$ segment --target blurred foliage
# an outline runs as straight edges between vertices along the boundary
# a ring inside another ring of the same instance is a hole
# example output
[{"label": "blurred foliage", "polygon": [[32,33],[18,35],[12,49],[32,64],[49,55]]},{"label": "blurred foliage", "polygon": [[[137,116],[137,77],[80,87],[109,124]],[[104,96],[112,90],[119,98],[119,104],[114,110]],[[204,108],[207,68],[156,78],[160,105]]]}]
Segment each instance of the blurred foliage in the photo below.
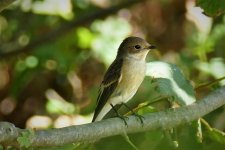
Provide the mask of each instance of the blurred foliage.
[{"label": "blurred foliage", "polygon": [[[106,64],[109,66],[114,59],[115,59],[116,51],[112,51],[112,49],[116,49],[119,47],[118,46],[123,39],[124,37],[128,36],[131,32],[131,27],[129,23],[125,20],[122,18],[112,18],[110,17],[103,21],[97,20],[93,23],[91,27],[96,34],[96,36],[93,42],[92,47],[93,50],[95,55],[96,55],[96,58],[101,60]],[[123,26],[120,25],[122,24]],[[112,31],[114,32],[109,32]]]},{"label": "blurred foliage", "polygon": [[203,8],[204,9],[204,13],[210,16],[218,16],[225,12],[225,4],[223,0],[218,0],[212,3],[212,1],[208,0],[197,0],[197,5]]},{"label": "blurred foliage", "polygon": [[[225,80],[217,80],[225,76],[225,17],[224,13],[225,7],[223,0],[214,1],[208,0],[197,0],[196,4],[191,0],[182,1],[178,0],[172,0],[168,1],[162,0],[141,1],[131,7],[125,8],[104,18],[97,16],[93,21],[89,18],[73,28],[71,23],[95,12],[105,13],[108,8],[120,5],[125,1],[100,0],[18,0],[10,7],[0,12],[0,121],[9,121],[22,128],[31,127],[28,123],[30,118],[41,118],[36,116],[43,116],[52,119],[46,127],[59,127],[90,122],[95,107],[98,88],[105,71],[115,57],[118,46],[125,37],[132,35],[143,37],[158,47],[158,52],[150,52],[146,61],[160,60],[177,66],[173,66],[175,74],[171,77],[165,70],[159,75],[167,75],[170,80],[177,83],[175,91],[175,101],[179,101],[179,90],[184,88],[184,93],[192,97],[194,93],[197,100],[207,95],[211,91],[225,84]],[[217,149],[224,149],[225,113],[224,106],[204,116],[205,122],[199,121],[188,124],[166,131],[160,129],[149,132],[132,134],[128,135],[130,140],[137,148],[145,150],[170,149],[202,149],[206,150]],[[147,77],[132,100],[138,102],[145,102],[138,106],[140,114],[154,112],[167,109],[171,106],[167,98],[161,98],[156,102],[150,102],[154,89],[150,88],[153,79]],[[122,136],[113,136],[91,143],[76,143],[50,149],[132,149],[132,145]],[[29,145],[29,133],[20,140],[23,145]],[[165,92],[171,91],[166,86],[160,88]],[[200,6],[204,11],[199,8],[194,5]],[[163,68],[156,65],[155,68]],[[33,121],[38,124],[39,120]],[[196,89],[193,92],[192,86]],[[47,33],[51,33],[47,38]]]}]

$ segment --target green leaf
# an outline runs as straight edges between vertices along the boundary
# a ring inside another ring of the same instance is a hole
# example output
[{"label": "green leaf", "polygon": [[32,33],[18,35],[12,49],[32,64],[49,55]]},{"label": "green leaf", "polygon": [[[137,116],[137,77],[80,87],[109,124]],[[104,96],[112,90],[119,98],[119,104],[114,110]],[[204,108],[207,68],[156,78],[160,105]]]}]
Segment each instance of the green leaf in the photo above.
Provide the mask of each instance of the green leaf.
[{"label": "green leaf", "polygon": [[208,130],[207,134],[209,137],[210,138],[213,140],[218,142],[222,144],[225,144],[225,133],[215,128],[210,129],[212,130]]},{"label": "green leaf", "polygon": [[214,0],[197,0],[196,3],[197,6],[201,7],[204,11],[205,14],[212,17],[214,16],[218,16],[225,12],[225,4],[224,0],[218,0],[212,1]]},{"label": "green leaf", "polygon": [[222,144],[225,144],[225,133],[222,131],[215,128],[213,128],[207,123],[209,122],[207,122],[203,119],[201,119],[202,125],[204,125],[204,126],[206,130],[206,132],[204,132],[205,136],[211,139],[212,140]]},{"label": "green leaf", "polygon": [[154,89],[152,95],[157,95],[157,93],[159,97],[167,97],[170,101],[174,101],[181,105],[188,105],[193,103],[196,101],[195,96],[194,90],[190,83],[185,79],[184,75],[183,75],[178,67],[172,64],[169,64],[164,62],[154,61],[156,62],[151,62],[147,63],[147,67],[146,76],[150,76],[152,79],[152,83],[150,84],[150,88]]},{"label": "green leaf", "polygon": [[192,122],[193,128],[194,129],[196,134],[195,135],[197,142],[202,143],[203,137],[202,132],[202,128],[201,119],[197,119],[199,120],[196,120]]},{"label": "green leaf", "polygon": [[124,132],[123,136],[125,140],[129,145],[130,143],[130,145],[134,150],[138,150],[138,149],[132,141],[130,140],[129,136],[125,133]]},{"label": "green leaf", "polygon": [[34,136],[34,131],[32,130],[27,130],[21,133],[23,134],[17,138],[18,143],[19,141],[20,147],[30,148],[28,147],[30,147],[32,143],[32,139]]}]

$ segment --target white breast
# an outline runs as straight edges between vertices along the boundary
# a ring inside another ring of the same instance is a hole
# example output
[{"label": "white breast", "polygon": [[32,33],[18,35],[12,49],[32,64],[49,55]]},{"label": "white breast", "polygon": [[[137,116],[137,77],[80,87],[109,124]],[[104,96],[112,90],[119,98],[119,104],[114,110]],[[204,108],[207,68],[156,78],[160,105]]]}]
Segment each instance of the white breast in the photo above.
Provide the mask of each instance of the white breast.
[{"label": "white breast", "polygon": [[122,76],[121,80],[117,86],[115,93],[118,93],[118,95],[115,95],[110,98],[111,103],[116,104],[124,102],[124,103],[131,99],[134,95],[142,82],[144,78],[146,69],[146,65],[145,61],[135,59],[127,58],[128,59],[124,59],[123,66],[121,72]]}]

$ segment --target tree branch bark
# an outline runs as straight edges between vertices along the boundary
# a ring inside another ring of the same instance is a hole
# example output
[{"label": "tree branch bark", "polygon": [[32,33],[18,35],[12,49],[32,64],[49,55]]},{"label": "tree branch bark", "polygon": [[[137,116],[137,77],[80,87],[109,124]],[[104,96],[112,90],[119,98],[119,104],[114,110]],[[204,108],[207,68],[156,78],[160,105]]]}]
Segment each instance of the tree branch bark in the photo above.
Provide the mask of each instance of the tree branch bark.
[{"label": "tree branch bark", "polygon": [[17,55],[17,54],[22,53],[29,52],[33,50],[43,44],[48,43],[53,40],[57,39],[57,38],[62,36],[62,35],[67,33],[71,30],[82,25],[86,25],[94,21],[95,19],[104,18],[115,13],[120,10],[120,9],[129,7],[135,4],[140,3],[145,1],[147,0],[127,0],[127,1],[120,4],[109,8],[100,10],[93,13],[90,12],[89,14],[78,19],[64,24],[58,28],[51,31],[43,35],[37,39],[30,42],[27,46],[19,48],[14,49],[7,52],[3,52],[3,50],[0,50],[0,58],[5,58]]},{"label": "tree branch bark", "polygon": [[10,4],[14,2],[16,0],[0,0],[0,12],[10,5]]},{"label": "tree branch bark", "polygon": [[[117,118],[113,118],[104,120],[97,122],[82,125],[66,127],[64,128],[35,131],[33,138],[31,138],[31,147],[42,147],[57,146],[69,143],[84,142],[96,141],[98,139],[111,136],[127,133],[131,133],[148,131],[158,129],[169,129],[177,126],[181,124],[187,123],[197,119],[207,114],[221,106],[225,104],[225,86],[221,87],[221,88],[214,91],[210,94],[204,98],[191,105],[174,109],[170,109],[168,110],[144,115],[144,125],[142,126],[137,118],[133,116],[129,116],[127,122],[129,127],[126,127],[124,123],[121,119]],[[3,144],[18,145],[16,140],[19,135],[26,130],[22,129],[16,128],[13,124],[5,122],[0,122],[0,143]]]}]

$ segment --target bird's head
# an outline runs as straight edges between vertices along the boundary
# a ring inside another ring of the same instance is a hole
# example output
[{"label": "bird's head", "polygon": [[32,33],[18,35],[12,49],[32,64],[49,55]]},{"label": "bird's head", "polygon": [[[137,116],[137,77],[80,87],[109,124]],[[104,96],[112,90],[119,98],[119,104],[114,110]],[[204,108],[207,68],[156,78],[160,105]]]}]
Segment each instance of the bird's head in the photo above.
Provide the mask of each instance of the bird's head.
[{"label": "bird's head", "polygon": [[155,49],[156,47],[150,44],[145,40],[141,38],[137,37],[129,37],[125,39],[124,40],[120,45],[118,50],[117,57],[131,57],[142,60],[145,60],[146,56],[151,49]]}]

